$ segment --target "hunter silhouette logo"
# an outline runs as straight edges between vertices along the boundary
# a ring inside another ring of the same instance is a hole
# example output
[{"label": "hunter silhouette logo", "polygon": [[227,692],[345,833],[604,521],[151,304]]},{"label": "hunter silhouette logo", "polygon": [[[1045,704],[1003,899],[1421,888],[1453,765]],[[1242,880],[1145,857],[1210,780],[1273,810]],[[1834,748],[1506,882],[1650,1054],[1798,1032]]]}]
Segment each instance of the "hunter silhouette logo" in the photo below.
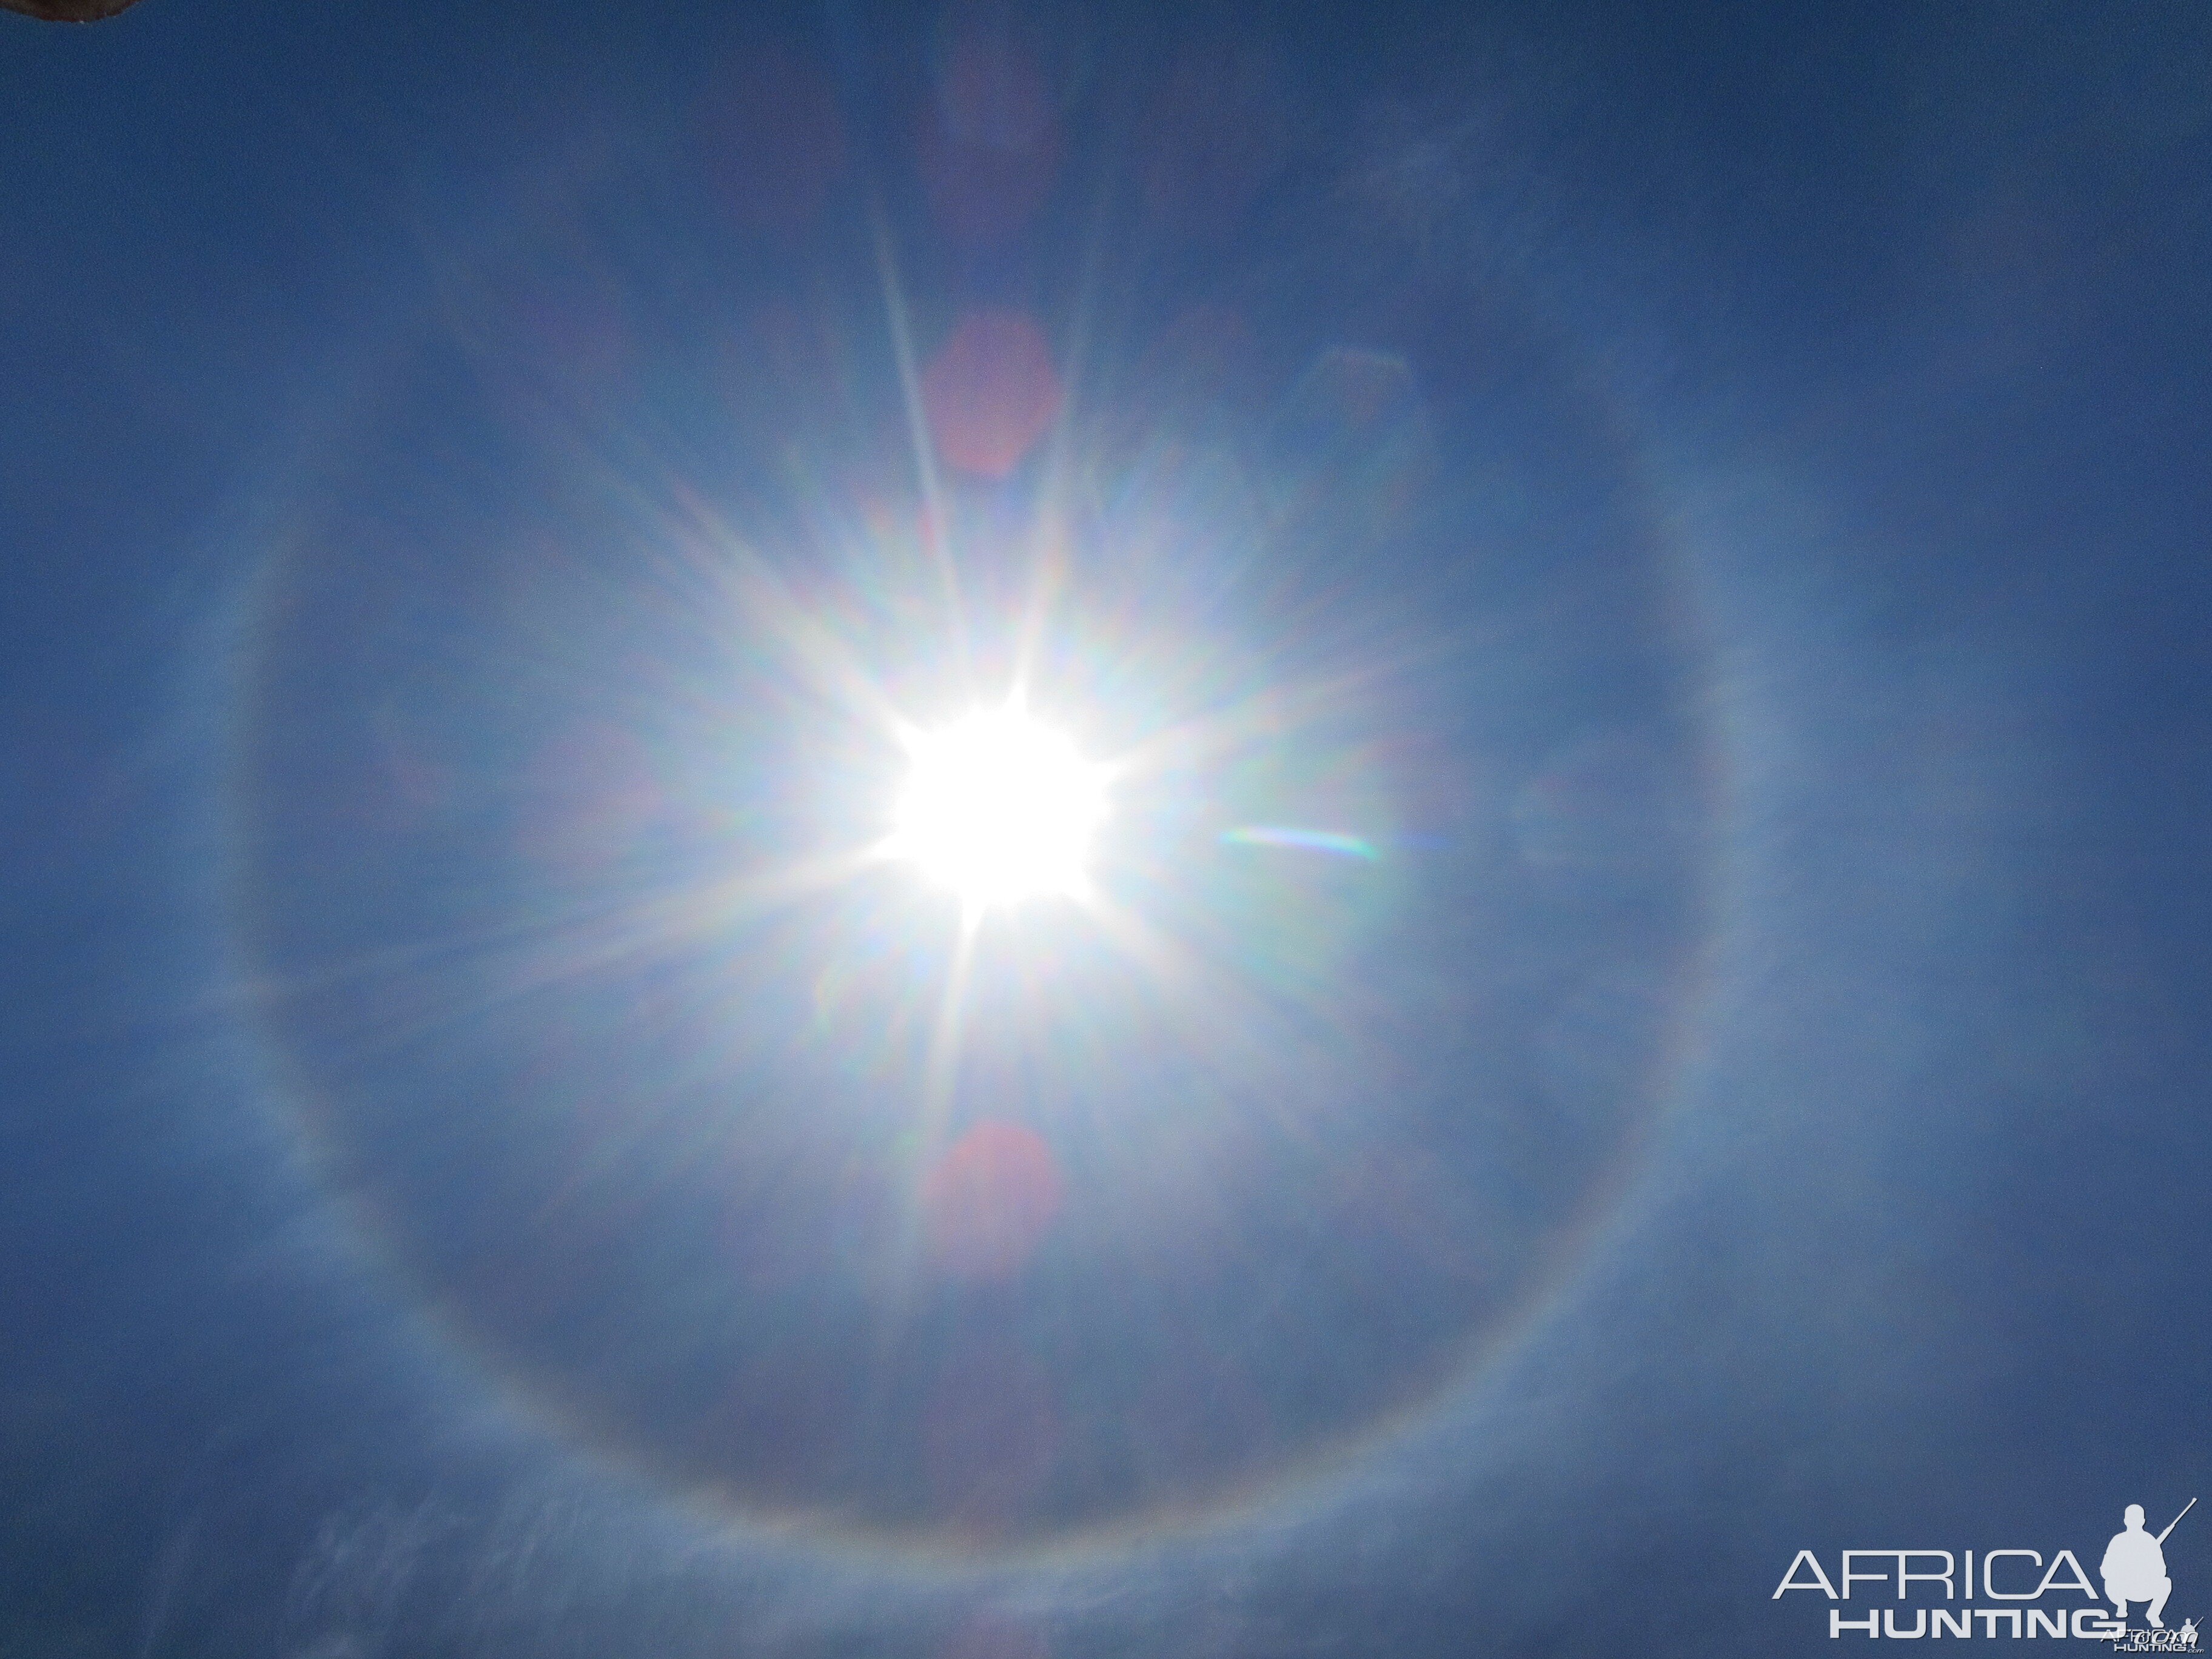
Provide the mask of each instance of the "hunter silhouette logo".
[{"label": "hunter silhouette logo", "polygon": [[[2061,1548],[2049,1557],[2034,1549],[1856,1549],[1841,1551],[1838,1573],[1832,1579],[1814,1551],[1800,1549],[1772,1596],[1778,1601],[1793,1590],[1814,1591],[1838,1605],[1860,1599],[1893,1603],[1851,1617],[1842,1604],[1828,1608],[1829,1637],[1837,1640],[1847,1634],[1893,1638],[2068,1638],[2106,1641],[2121,1652],[2198,1652],[2199,1633],[2195,1618],[2169,1630],[2161,1617],[2174,1588],[2163,1551],[2166,1541],[2198,1500],[2192,1497],[2160,1532],[2148,1532],[2143,1505],[2126,1505],[2122,1532],[2112,1534],[2099,1565],[2101,1595],[2072,1548]],[[2130,1606],[2142,1607],[2144,1626],[2128,1625]],[[2088,1604],[2069,1606],[2066,1596]]]},{"label": "hunter silhouette logo", "polygon": [[2126,1622],[2129,1603],[2137,1601],[2148,1601],[2147,1621],[2152,1629],[2164,1629],[2161,1614],[2172,1588],[2163,1556],[2163,1542],[2197,1500],[2194,1498],[2155,1538],[2145,1532],[2145,1511],[2141,1504],[2129,1504],[2124,1514],[2124,1530],[2112,1537],[2102,1560],[2100,1572],[2107,1595],[2121,1623]]}]

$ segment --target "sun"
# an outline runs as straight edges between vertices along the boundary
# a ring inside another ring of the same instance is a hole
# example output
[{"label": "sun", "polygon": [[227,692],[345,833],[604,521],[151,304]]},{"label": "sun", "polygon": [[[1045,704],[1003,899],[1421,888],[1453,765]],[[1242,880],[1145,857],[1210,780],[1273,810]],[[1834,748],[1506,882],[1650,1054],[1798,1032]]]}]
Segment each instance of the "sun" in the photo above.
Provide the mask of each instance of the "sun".
[{"label": "sun", "polygon": [[1085,761],[1065,736],[1012,705],[975,712],[940,730],[915,735],[908,742],[911,767],[897,805],[890,846],[894,854],[915,864],[930,881],[957,894],[970,913],[1037,896],[1076,894],[1083,890],[1091,842],[1107,807],[1104,769]]}]

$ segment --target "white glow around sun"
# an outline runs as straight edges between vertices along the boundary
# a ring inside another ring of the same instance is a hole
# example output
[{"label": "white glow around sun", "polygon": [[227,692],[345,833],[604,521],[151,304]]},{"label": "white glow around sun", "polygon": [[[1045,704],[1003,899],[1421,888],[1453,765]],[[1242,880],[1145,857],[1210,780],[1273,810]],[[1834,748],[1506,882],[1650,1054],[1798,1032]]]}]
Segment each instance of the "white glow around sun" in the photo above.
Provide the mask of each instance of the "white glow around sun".
[{"label": "white glow around sun", "polygon": [[1093,836],[1105,811],[1103,769],[1085,761],[1065,737],[1014,707],[974,713],[947,727],[910,739],[911,769],[898,803],[891,844],[894,853],[917,864],[928,879],[957,893],[971,911],[1037,895],[1079,892]]}]

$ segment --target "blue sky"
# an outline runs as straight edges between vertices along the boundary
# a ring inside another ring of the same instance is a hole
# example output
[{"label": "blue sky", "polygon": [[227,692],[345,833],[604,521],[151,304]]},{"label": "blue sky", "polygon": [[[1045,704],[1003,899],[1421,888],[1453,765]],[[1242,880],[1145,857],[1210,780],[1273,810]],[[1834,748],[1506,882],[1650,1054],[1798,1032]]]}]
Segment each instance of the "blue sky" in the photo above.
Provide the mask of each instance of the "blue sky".
[{"label": "blue sky", "polygon": [[[532,8],[526,14],[149,0],[98,27],[0,19],[0,1649],[88,1655],[1785,1652],[1828,1638],[1811,1597],[1771,1595],[1800,1548],[2068,1549],[2093,1564],[2130,1502],[2164,1525],[2208,1472],[2203,1413],[2206,471],[2212,36],[2198,9],[1319,8]],[[1109,807],[1084,890],[973,919],[881,849],[915,736],[1016,691],[1107,769]],[[2212,1534],[2191,1516],[2167,1544],[2174,1621],[2212,1609]]]}]

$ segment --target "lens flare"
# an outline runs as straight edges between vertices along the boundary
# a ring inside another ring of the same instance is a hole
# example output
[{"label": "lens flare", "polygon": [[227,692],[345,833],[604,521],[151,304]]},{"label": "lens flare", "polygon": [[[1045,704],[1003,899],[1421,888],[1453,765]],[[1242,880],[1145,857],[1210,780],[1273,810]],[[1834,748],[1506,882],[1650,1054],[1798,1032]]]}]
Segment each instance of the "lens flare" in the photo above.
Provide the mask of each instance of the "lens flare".
[{"label": "lens flare", "polygon": [[[1222,53],[1225,109],[1117,185],[1150,240],[1207,214],[1304,225],[1261,266],[1169,287],[1125,317],[1149,269],[1097,261],[1100,301],[939,291],[1011,228],[1058,222],[1002,191],[1005,212],[971,216],[921,161],[920,189],[871,200],[874,254],[839,276],[830,246],[799,259],[847,180],[872,183],[798,53],[803,120],[764,184],[728,172],[775,127],[721,91],[702,132],[697,198],[729,210],[673,238],[685,270],[734,273],[632,290],[655,239],[599,249],[566,223],[456,263],[454,333],[427,336],[297,507],[245,600],[223,806],[240,1006],[314,1167],[341,1172],[371,1263],[470,1368],[460,1375],[732,1539],[841,1572],[1057,1572],[1205,1536],[1226,1542],[1296,1518],[1476,1409],[1471,1381],[1609,1238],[1704,994],[1708,857],[1727,845],[1693,593],[1681,595],[1623,422],[1549,325],[1491,277],[1411,288],[1279,168],[1267,63]],[[1056,71],[1026,47],[969,49],[951,26],[934,122],[971,185],[1059,155]],[[1019,1606],[958,1654],[1033,1645]]]}]

